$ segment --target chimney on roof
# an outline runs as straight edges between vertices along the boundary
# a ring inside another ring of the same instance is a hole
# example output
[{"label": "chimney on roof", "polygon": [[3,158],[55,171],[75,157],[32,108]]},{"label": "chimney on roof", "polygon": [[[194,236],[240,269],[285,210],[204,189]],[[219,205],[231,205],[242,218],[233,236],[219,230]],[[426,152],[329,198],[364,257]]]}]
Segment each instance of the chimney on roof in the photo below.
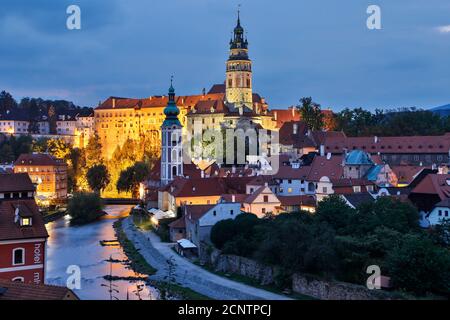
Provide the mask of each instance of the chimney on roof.
[{"label": "chimney on roof", "polygon": [[291,108],[292,112],[292,116],[294,119],[295,115],[295,107],[293,106]]},{"label": "chimney on roof", "polygon": [[277,111],[274,111],[274,120],[277,121]]},{"label": "chimney on roof", "polygon": [[330,152],[328,153],[327,154],[326,159],[329,160],[331,159],[332,155]]},{"label": "chimney on roof", "polygon": [[438,174],[446,174],[444,175],[448,174],[449,170],[448,166],[443,164],[439,166],[438,170]]},{"label": "chimney on roof", "polygon": [[205,177],[205,173],[204,170],[201,170],[201,178],[204,178]]},{"label": "chimney on roof", "polygon": [[236,172],[236,168],[233,164],[232,169],[232,174],[235,174]]},{"label": "chimney on roof", "polygon": [[192,187],[192,191],[195,192],[196,191],[196,187],[194,187],[196,186]]},{"label": "chimney on roof", "polygon": [[112,100],[112,108],[115,108],[116,106],[116,100],[114,97]]},{"label": "chimney on roof", "polygon": [[235,200],[235,196],[236,195],[232,194],[232,201],[234,204]]},{"label": "chimney on roof", "polygon": [[297,135],[298,127],[297,123],[294,123],[293,126],[293,134],[296,135]]},{"label": "chimney on roof", "polygon": [[320,156],[325,156],[325,147],[322,143],[320,146]]},{"label": "chimney on roof", "polygon": [[377,144],[379,140],[378,136],[374,136],[374,143]]}]

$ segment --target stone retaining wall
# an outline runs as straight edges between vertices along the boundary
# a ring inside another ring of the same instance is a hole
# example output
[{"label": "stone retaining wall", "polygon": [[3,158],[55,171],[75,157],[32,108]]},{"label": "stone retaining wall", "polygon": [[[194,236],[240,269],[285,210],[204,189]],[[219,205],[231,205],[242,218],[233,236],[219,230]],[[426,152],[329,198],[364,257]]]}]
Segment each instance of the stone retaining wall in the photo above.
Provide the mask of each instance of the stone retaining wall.
[{"label": "stone retaining wall", "polygon": [[[377,290],[369,290],[364,286],[341,282],[324,280],[315,276],[299,274],[294,274],[292,278],[292,290],[297,293],[323,300],[366,300],[395,299],[399,297],[389,292]],[[220,272],[237,274],[257,280],[263,285],[273,284],[275,271],[273,267],[268,266],[247,258],[233,255],[226,255],[222,254],[217,250],[213,250],[208,256],[208,259],[204,254],[203,261],[213,266],[215,270]]]}]

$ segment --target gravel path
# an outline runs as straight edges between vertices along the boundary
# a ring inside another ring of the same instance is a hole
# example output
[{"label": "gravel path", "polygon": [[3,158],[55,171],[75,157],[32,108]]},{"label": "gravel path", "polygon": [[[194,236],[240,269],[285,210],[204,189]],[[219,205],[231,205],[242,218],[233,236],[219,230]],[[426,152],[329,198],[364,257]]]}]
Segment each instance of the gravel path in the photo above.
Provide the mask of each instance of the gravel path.
[{"label": "gravel path", "polygon": [[155,280],[167,280],[169,269],[168,259],[173,262],[173,276],[176,282],[199,293],[214,299],[221,300],[290,300],[290,298],[250,286],[224,278],[209,272],[175,253],[172,249],[173,244],[161,242],[158,236],[150,231],[141,231],[136,228],[130,218],[125,218],[122,223],[123,229],[129,239],[139,251],[149,264],[158,270],[156,274],[151,276],[150,279]]}]

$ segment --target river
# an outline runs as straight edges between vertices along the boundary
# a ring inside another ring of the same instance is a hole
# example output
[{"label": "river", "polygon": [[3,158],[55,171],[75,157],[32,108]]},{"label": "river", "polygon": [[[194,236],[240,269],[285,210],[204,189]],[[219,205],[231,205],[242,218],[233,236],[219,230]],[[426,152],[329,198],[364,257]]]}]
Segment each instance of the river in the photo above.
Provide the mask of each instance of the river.
[{"label": "river", "polygon": [[[68,217],[57,220],[46,225],[49,235],[47,250],[46,284],[51,284],[65,286],[68,278],[67,268],[74,265],[79,267],[81,272],[81,288],[73,291],[83,300],[108,300],[112,299],[119,300],[138,300],[137,285],[142,286],[142,290],[139,294],[141,299],[145,300],[158,299],[158,291],[154,288],[147,285],[142,281],[119,280],[110,282],[103,277],[111,274],[117,277],[137,277],[141,276],[130,269],[123,261],[127,259],[120,245],[108,246],[102,246],[99,241],[115,239],[113,224],[117,219],[127,216],[132,206],[115,205],[104,208],[108,215],[103,217],[98,221],[84,226],[70,226]],[[109,293],[111,283],[113,287],[112,295]],[[114,262],[109,262],[111,256]]]}]

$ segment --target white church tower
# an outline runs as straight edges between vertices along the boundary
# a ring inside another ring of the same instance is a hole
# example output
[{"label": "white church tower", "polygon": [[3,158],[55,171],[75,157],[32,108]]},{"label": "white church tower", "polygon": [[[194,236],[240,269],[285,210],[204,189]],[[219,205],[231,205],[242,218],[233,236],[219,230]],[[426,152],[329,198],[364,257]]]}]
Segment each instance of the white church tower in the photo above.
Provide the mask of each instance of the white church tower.
[{"label": "white church tower", "polygon": [[162,136],[161,157],[161,181],[162,185],[166,185],[172,181],[173,181],[176,176],[183,176],[183,159],[182,136],[182,126],[178,118],[180,111],[176,105],[175,98],[175,92],[171,79],[171,86],[169,90],[169,100],[164,112],[166,117],[161,127]]}]

